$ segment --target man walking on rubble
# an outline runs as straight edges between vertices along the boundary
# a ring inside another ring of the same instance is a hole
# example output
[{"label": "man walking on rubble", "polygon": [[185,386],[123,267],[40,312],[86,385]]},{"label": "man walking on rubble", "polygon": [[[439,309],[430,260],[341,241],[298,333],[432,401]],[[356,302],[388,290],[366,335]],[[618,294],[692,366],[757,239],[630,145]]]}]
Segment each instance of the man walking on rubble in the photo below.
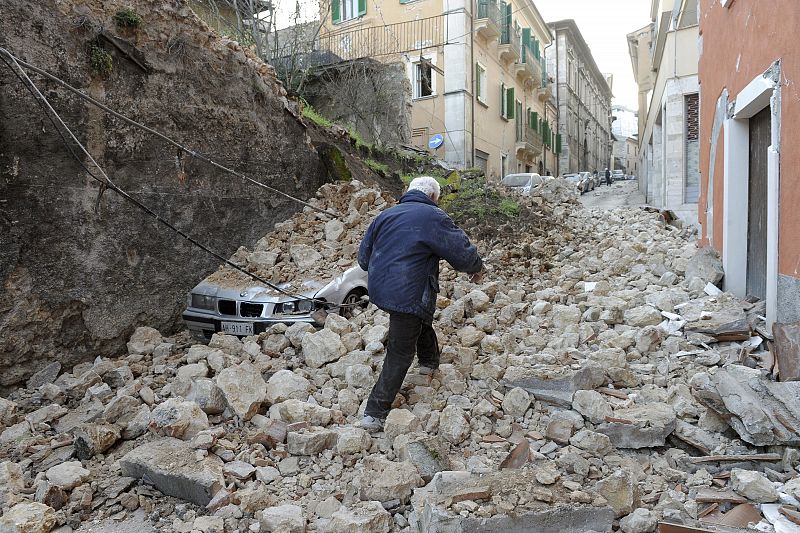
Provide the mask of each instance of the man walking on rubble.
[{"label": "man walking on rubble", "polygon": [[362,427],[370,431],[377,431],[381,429],[416,353],[418,358],[421,373],[429,374],[438,368],[440,351],[432,322],[438,291],[439,261],[444,258],[455,270],[472,274],[471,281],[478,282],[482,278],[483,264],[477,250],[463,231],[437,206],[441,191],[438,181],[430,177],[418,177],[411,181],[407,192],[401,197],[398,205],[382,212],[370,225],[359,247],[358,262],[361,268],[369,272],[368,286],[370,301],[390,314],[387,349],[381,374],[371,392],[365,410]]}]

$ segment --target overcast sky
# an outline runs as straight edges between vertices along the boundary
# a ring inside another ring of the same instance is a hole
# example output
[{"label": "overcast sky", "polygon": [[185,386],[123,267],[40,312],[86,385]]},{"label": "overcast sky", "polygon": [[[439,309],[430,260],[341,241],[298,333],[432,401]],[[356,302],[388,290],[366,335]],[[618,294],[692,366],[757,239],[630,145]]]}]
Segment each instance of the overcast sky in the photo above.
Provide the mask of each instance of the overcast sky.
[{"label": "overcast sky", "polygon": [[613,90],[614,96],[613,103],[624,105],[636,111],[638,106],[638,90],[634,81],[627,45],[626,35],[646,25],[649,21],[650,0],[533,0],[546,22],[564,19],[574,19],[588,45],[601,72],[614,74]]},{"label": "overcast sky", "polygon": [[[546,22],[564,19],[574,19],[591,50],[595,60],[602,72],[614,74],[614,103],[624,105],[636,111],[638,105],[637,88],[634,82],[627,46],[626,35],[631,32],[644,26],[649,22],[650,0],[533,0]],[[298,0],[278,0],[276,17],[279,28],[291,25]],[[318,8],[315,0],[299,0],[304,20],[310,20],[316,17]]]}]

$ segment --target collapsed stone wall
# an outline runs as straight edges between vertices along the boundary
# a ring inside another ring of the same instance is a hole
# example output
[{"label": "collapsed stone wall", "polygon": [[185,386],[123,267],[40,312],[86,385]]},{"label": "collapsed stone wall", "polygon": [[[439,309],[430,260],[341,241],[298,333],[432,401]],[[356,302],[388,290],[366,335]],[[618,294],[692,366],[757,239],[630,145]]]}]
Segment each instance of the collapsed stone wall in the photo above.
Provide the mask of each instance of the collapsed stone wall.
[{"label": "collapsed stone wall", "polygon": [[[0,387],[12,385],[55,358],[68,366],[100,354],[109,355],[121,348],[136,326],[146,324],[168,331],[177,327],[187,291],[217,266],[219,261],[181,240],[112,192],[104,191],[70,155],[30,94],[7,67],[0,66],[0,257]],[[232,168],[301,198],[309,197],[325,180],[327,174],[291,102],[270,67],[232,41],[217,36],[196,16],[184,0],[114,0],[108,1],[0,0],[0,45],[17,56],[48,71],[121,112]],[[302,207],[191,158],[158,139],[99,111],[51,82],[32,74],[33,79],[115,182],[164,217],[228,256],[241,244],[254,244],[275,223]],[[130,6],[142,20],[137,27],[119,28],[113,15]],[[111,56],[110,68],[101,73],[92,67],[93,53],[105,58]]]}]

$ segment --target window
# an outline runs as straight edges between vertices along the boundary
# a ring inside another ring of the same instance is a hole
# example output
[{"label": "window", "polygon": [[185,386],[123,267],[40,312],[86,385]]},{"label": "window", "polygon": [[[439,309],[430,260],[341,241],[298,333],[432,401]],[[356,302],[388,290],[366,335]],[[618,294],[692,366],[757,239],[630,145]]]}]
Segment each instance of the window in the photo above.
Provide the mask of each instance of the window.
[{"label": "window", "polygon": [[332,14],[332,19],[333,23],[339,23],[345,21],[354,19],[359,16],[366,14],[366,0],[332,0],[331,8]]},{"label": "window", "polygon": [[412,73],[413,99],[423,98],[435,95],[435,83],[434,72],[431,60],[423,58],[422,60],[412,63]]},{"label": "window", "polygon": [[501,83],[501,117],[508,120],[514,119],[515,115],[515,110],[514,87],[506,87],[505,84]]},{"label": "window", "polygon": [[684,96],[685,123],[685,148],[684,203],[697,203],[699,196],[699,96],[696,92],[695,94],[688,94]]},{"label": "window", "polygon": [[480,63],[476,63],[476,68],[475,91],[477,100],[485,104],[486,102],[486,87],[487,83],[486,74],[486,69]]},{"label": "window", "polygon": [[698,23],[698,0],[685,0],[679,19],[678,28],[684,28],[697,25]]}]

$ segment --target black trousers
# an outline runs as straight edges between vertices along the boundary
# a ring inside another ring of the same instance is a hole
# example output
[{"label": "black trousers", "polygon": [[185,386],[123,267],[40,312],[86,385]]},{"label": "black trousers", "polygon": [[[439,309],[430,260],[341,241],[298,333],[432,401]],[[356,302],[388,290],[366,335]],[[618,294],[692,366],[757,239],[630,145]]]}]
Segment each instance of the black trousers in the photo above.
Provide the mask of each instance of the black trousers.
[{"label": "black trousers", "polygon": [[381,373],[370,394],[365,410],[365,414],[377,418],[385,419],[391,409],[392,404],[403,383],[408,370],[412,363],[416,352],[420,365],[435,368],[439,367],[440,353],[437,338],[432,325],[413,315],[401,313],[390,312],[390,318],[387,349]]}]

